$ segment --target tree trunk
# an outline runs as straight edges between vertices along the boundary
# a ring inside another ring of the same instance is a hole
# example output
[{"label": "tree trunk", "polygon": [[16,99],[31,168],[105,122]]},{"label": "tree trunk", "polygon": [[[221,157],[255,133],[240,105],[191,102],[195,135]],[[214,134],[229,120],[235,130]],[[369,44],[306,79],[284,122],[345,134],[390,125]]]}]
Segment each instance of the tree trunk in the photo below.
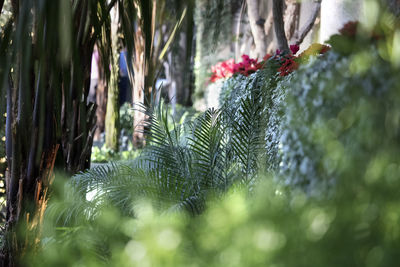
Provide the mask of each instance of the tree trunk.
[{"label": "tree trunk", "polygon": [[282,51],[288,51],[289,49],[288,42],[286,37],[284,24],[283,13],[283,0],[273,0],[273,14],[274,24],[275,34],[277,39],[278,45],[278,49]]},{"label": "tree trunk", "polygon": [[[170,82],[169,87],[169,101],[173,106],[173,110],[175,110],[175,103],[185,106],[191,106],[191,100],[192,86],[191,82],[192,74],[193,46],[193,30],[194,26],[192,1],[188,1],[188,10],[185,19],[185,30],[180,33],[170,52],[168,54],[167,60],[164,64],[167,77]],[[164,35],[165,44],[170,36]]]},{"label": "tree trunk", "polygon": [[[2,249],[1,260],[2,266],[16,266],[18,259],[28,251],[34,251],[39,244],[42,220],[47,203],[48,189],[53,179],[53,169],[58,155],[60,159],[60,167],[72,174],[90,166],[90,151],[94,129],[94,121],[95,106],[86,104],[90,83],[91,58],[96,34],[89,32],[86,36],[83,30],[87,23],[86,19],[91,8],[97,9],[97,4],[86,1],[80,1],[76,14],[71,14],[72,8],[69,1],[43,1],[40,8],[31,1],[22,1],[12,0],[15,21],[13,31],[14,37],[13,42],[9,44],[8,51],[15,53],[15,60],[7,65],[4,70],[5,74],[10,77],[7,95],[6,144],[8,170],[6,180],[7,202],[7,211],[5,229],[5,237]],[[60,33],[59,28],[65,29]],[[73,34],[76,38],[72,39]]]},{"label": "tree trunk", "polygon": [[[303,2],[301,6],[302,11],[300,16],[300,20],[301,28],[294,34],[293,38],[293,42],[298,45],[299,45],[303,44],[303,45],[307,46],[311,45],[312,41],[311,42],[311,37],[306,40],[304,45],[303,43],[303,42],[308,34],[312,29],[318,16],[320,15],[321,1],[322,0],[320,0],[313,3],[309,2]],[[304,16],[305,18],[302,17]]]},{"label": "tree trunk", "polygon": [[[29,248],[34,250],[38,243],[37,237],[40,236],[40,228],[47,202],[47,191],[53,177],[52,171],[59,146],[56,132],[57,124],[54,119],[56,113],[60,110],[55,97],[57,93],[57,87],[53,84],[55,77],[52,69],[46,67],[46,62],[52,61],[49,53],[39,60],[37,70],[34,69],[34,62],[33,49],[36,42],[29,33],[38,33],[38,29],[34,28],[31,20],[27,18],[26,14],[17,14],[22,17],[16,23],[16,29],[21,29],[16,34],[15,48],[16,56],[16,61],[13,67],[14,71],[8,70],[11,77],[7,91],[7,137],[6,141],[8,170],[6,179],[7,199],[7,212],[5,228],[4,245],[2,249],[2,266],[15,266],[19,257]],[[21,2],[21,7],[25,10],[32,10],[33,6],[26,2]],[[49,50],[54,52],[55,46],[44,39],[44,44]],[[55,7],[50,5],[46,8]],[[20,229],[26,230],[22,233]]]},{"label": "tree trunk", "polygon": [[144,112],[140,111],[145,100],[144,93],[146,89],[145,80],[146,61],[145,56],[145,37],[140,26],[138,26],[135,35],[135,53],[134,72],[133,93],[132,91],[133,102],[135,106],[134,118],[134,122],[133,145],[138,148],[143,147],[145,143],[144,140],[144,127],[143,125],[145,118]]},{"label": "tree trunk", "polygon": [[296,0],[286,0],[286,9],[284,17],[285,25],[285,32],[287,40],[291,40],[298,29],[299,25],[300,5]]},{"label": "tree trunk", "polygon": [[[138,148],[142,148],[145,144],[144,125],[147,118],[143,112],[142,113],[144,107],[149,104],[148,101],[153,101],[152,97],[157,95],[152,92],[155,73],[155,67],[158,62],[158,47],[154,47],[154,39],[156,23],[156,14],[162,10],[163,1],[160,1],[160,6],[157,6],[157,0],[150,1],[143,1],[140,3],[134,2],[137,15],[137,26],[134,37],[134,60],[133,65],[134,73],[132,91],[133,102],[135,106],[134,119],[134,124],[133,145]],[[156,9],[161,7],[160,10]]]},{"label": "tree trunk", "polygon": [[112,150],[117,152],[119,149],[119,137],[120,133],[119,120],[119,95],[118,78],[119,68],[118,35],[118,15],[119,13],[117,9],[118,5],[111,10],[112,16],[111,27],[112,49],[112,55],[111,72],[110,81],[108,89],[108,96],[106,116],[105,126],[106,134],[106,146]]},{"label": "tree trunk", "polygon": [[264,28],[265,18],[261,18],[259,15],[259,9],[258,0],[246,0],[247,2],[247,8],[250,25],[251,30],[255,45],[256,49],[256,53],[258,58],[262,58],[266,53],[267,48],[266,45],[266,38]]},{"label": "tree trunk", "polygon": [[[96,115],[97,120],[96,123],[96,128],[94,136],[94,141],[99,141],[100,139],[100,134],[105,131],[105,119],[106,115],[107,101],[108,89],[106,80],[104,76],[104,72],[99,71],[99,78],[96,91],[96,106],[97,104]],[[105,66],[103,65],[100,60],[99,69],[101,69],[100,65],[101,66]]]}]

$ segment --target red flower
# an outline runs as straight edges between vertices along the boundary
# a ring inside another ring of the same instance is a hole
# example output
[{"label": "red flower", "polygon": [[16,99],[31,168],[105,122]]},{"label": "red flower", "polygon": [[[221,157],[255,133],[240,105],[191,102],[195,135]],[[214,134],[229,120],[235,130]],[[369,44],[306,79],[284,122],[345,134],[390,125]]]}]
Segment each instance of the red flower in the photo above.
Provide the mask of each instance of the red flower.
[{"label": "red flower", "polygon": [[278,71],[280,76],[285,76],[297,69],[299,65],[298,64],[294,59],[294,57],[292,56],[287,58],[286,58],[281,66]]},{"label": "red flower", "polygon": [[350,21],[346,23],[339,31],[342,35],[350,37],[354,37],[355,36],[357,31],[358,23],[357,21]]},{"label": "red flower", "polygon": [[217,63],[216,65],[211,67],[211,69],[213,73],[210,79],[211,82],[214,82],[218,80],[218,79],[227,78],[231,77],[233,75],[234,71],[235,63],[233,59],[231,59],[226,61]]},{"label": "red flower", "polygon": [[295,55],[299,50],[299,45],[295,44],[294,45],[290,45],[290,49],[293,55]]}]

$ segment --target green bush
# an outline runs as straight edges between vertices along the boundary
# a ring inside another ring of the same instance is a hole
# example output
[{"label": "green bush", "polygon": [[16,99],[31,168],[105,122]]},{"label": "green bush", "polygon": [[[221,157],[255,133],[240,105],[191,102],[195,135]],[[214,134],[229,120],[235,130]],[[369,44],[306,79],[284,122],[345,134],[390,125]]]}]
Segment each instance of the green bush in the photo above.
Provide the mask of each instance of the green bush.
[{"label": "green bush", "polygon": [[[396,106],[399,100],[400,79],[397,73],[398,69],[394,68],[380,57],[375,47],[369,47],[349,57],[345,57],[333,51],[327,54],[323,60],[319,59],[299,70],[293,78],[279,85],[277,89],[287,92],[286,102],[282,107],[284,115],[281,119],[281,133],[279,145],[281,150],[280,161],[280,171],[282,179],[289,184],[300,185],[309,189],[320,186],[328,187],[334,185],[338,177],[342,179],[359,179],[363,177],[366,171],[382,161],[397,162],[399,153],[399,110]],[[370,65],[357,66],[359,57],[366,57]],[[380,173],[376,177],[381,177],[384,173]]]},{"label": "green bush", "polygon": [[134,111],[132,105],[126,102],[120,107],[120,124],[121,130],[124,129],[125,134],[129,136],[132,136],[133,134],[133,119]]}]

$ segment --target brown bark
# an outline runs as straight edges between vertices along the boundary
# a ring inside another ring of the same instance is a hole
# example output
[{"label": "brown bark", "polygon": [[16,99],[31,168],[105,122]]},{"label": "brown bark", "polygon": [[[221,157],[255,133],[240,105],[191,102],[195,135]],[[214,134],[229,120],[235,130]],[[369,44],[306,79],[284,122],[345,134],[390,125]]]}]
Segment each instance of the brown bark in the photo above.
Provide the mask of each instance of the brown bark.
[{"label": "brown bark", "polygon": [[256,49],[257,57],[262,58],[265,54],[267,49],[266,44],[266,38],[264,30],[264,27],[265,19],[260,17],[258,13],[259,8],[258,1],[259,0],[246,0],[247,4],[247,8],[250,25],[251,30],[253,37]]},{"label": "brown bark", "polygon": [[138,148],[143,147],[145,144],[144,125],[147,119],[144,113],[142,112],[144,107],[149,104],[148,101],[155,101],[156,94],[153,91],[153,85],[156,71],[156,67],[159,63],[158,56],[161,49],[162,38],[158,39],[159,43],[154,46],[154,37],[158,14],[162,14],[165,7],[165,1],[159,1],[153,0],[151,1],[138,3],[134,2],[137,13],[137,27],[134,36],[134,59],[133,65],[134,73],[132,91],[133,102],[135,106],[134,121],[133,145]]},{"label": "brown bark", "polygon": [[[23,256],[26,251],[34,251],[38,248],[41,232],[41,228],[48,199],[48,189],[54,178],[53,169],[59,145],[57,144],[42,154],[42,159],[40,163],[41,168],[40,178],[34,182],[33,186],[28,184],[23,175],[18,180],[18,189],[17,194],[13,196],[9,195],[13,202],[7,201],[8,220],[5,226],[4,246],[2,251],[1,260],[2,266],[19,266],[18,261]],[[10,182],[12,174],[8,173],[6,181]],[[19,229],[25,229],[24,233]]]},{"label": "brown bark", "polygon": [[99,79],[96,91],[96,103],[97,107],[96,112],[96,129],[94,135],[94,141],[99,141],[100,139],[100,135],[105,129],[105,118],[106,114],[107,96],[107,85],[105,80],[103,79]]},{"label": "brown bark", "polygon": [[274,29],[278,44],[278,49],[282,51],[288,51],[289,49],[288,42],[286,37],[284,24],[283,13],[283,0],[273,0],[273,9]]},{"label": "brown bark", "polygon": [[300,5],[296,0],[286,0],[286,10],[284,15],[285,27],[285,32],[287,40],[291,40],[295,33],[298,29],[299,25]]},{"label": "brown bark", "polygon": [[136,147],[142,147],[144,144],[144,124],[145,118],[144,113],[140,111],[142,105],[144,105],[146,85],[145,80],[147,65],[145,54],[145,37],[141,27],[139,25],[135,33],[135,53],[134,72],[133,93],[132,91],[133,102],[135,106],[134,118],[134,122],[133,145]]}]

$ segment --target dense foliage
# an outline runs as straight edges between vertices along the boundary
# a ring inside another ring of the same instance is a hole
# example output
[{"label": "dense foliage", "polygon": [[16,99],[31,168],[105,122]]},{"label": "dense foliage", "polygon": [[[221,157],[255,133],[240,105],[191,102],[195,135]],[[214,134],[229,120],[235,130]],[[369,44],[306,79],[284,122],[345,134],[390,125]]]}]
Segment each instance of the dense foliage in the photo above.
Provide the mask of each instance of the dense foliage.
[{"label": "dense foliage", "polygon": [[53,191],[54,201],[48,212],[44,229],[43,253],[25,263],[46,265],[125,266],[226,266],[394,266],[398,260],[400,221],[398,190],[400,183],[399,170],[400,110],[396,105],[400,100],[399,64],[393,57],[393,46],[382,46],[397,39],[389,34],[384,38],[371,41],[364,38],[336,36],[332,38],[332,50],[322,55],[320,47],[314,46],[306,52],[298,70],[284,76],[280,75],[283,62],[270,57],[264,68],[248,76],[236,75],[225,81],[221,96],[221,110],[209,110],[193,119],[180,124],[173,122],[168,110],[162,105],[147,110],[149,144],[135,161],[101,166],[75,176],[66,191]]}]

